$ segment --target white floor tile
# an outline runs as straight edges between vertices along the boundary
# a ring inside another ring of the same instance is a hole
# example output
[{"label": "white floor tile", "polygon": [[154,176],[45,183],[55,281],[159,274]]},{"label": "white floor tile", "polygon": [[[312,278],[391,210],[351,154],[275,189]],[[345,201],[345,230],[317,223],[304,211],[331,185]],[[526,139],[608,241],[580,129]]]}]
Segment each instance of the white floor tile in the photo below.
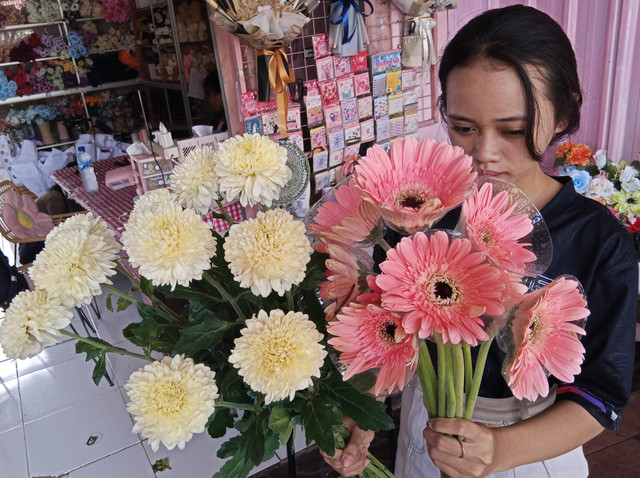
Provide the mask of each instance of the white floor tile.
[{"label": "white floor tile", "polygon": [[137,444],[107,457],[71,472],[67,478],[156,478],[142,444]]},{"label": "white floor tile", "polygon": [[122,312],[112,312],[105,309],[102,313],[102,318],[95,320],[96,327],[99,335],[102,339],[112,344],[118,343],[126,340],[121,331],[128,325],[133,322],[139,322],[141,319],[135,307],[131,306]]},{"label": "white floor tile", "polygon": [[112,390],[104,378],[97,387],[91,378],[94,365],[93,361],[86,362],[84,353],[71,360],[19,377],[22,396],[23,418],[25,423],[41,418],[47,415],[96,397]]},{"label": "white floor tile", "polygon": [[16,360],[11,359],[7,359],[0,362],[0,383],[7,381],[13,380],[17,377]]},{"label": "white floor tile", "polygon": [[1,473],[3,478],[28,478],[29,476],[25,443],[22,427],[18,427],[6,432],[0,434],[0,459]]},{"label": "white floor tile", "polygon": [[[126,412],[123,399],[118,388],[73,407],[32,422],[25,425],[25,432],[30,470],[33,476],[55,476],[76,469],[138,442],[140,438],[131,432],[133,424],[130,415]],[[91,436],[99,437],[92,445],[86,445]],[[114,474],[112,476],[118,478],[123,475]]]},{"label": "white floor tile", "polygon": [[[131,374],[150,362],[139,358],[111,353],[113,354],[108,354],[108,360],[111,366],[113,372],[113,377],[119,386],[123,386],[128,380]],[[142,353],[142,351],[129,342],[123,342],[115,345],[137,353]]]},{"label": "white floor tile", "polygon": [[66,341],[46,348],[36,356],[29,359],[21,360],[16,360],[17,369],[18,375],[22,376],[58,364],[78,357],[75,351],[76,340],[70,339]]},{"label": "white floor tile", "polygon": [[0,433],[18,427],[21,423],[22,418],[21,413],[19,388],[18,387],[18,380],[16,379],[6,382],[0,383]]}]

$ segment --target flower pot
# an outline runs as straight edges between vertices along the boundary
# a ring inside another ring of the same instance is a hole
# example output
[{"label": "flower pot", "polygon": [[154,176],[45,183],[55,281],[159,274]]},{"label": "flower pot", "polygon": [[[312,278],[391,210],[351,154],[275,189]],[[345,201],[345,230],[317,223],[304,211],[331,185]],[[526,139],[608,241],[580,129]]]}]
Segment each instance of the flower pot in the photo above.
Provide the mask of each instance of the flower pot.
[{"label": "flower pot", "polygon": [[48,145],[53,144],[56,142],[53,135],[51,131],[51,126],[50,122],[46,121],[37,126],[40,134],[40,137],[44,145]]},{"label": "flower pot", "polygon": [[57,131],[60,142],[67,142],[70,140],[69,133],[63,121],[57,121],[56,124]]}]

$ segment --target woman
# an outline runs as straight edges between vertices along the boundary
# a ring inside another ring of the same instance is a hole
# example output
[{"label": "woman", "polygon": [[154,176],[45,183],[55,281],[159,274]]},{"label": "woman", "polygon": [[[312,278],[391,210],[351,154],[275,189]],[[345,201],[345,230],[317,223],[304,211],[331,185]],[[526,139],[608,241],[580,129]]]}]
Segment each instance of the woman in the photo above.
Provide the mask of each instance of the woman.
[{"label": "woman", "polygon": [[[453,477],[587,477],[588,469],[581,446],[606,428],[619,429],[621,412],[629,398],[634,355],[634,334],[637,296],[637,261],[631,237],[605,207],[576,193],[569,178],[554,178],[543,173],[539,163],[549,144],[578,129],[582,99],[574,52],[561,27],[549,16],[532,8],[519,5],[486,12],[467,23],[446,47],[440,64],[439,77],[442,90],[440,105],[452,142],[473,157],[478,174],[498,177],[518,185],[542,213],[551,234],[554,250],[551,265],[538,281],[543,284],[562,274],[573,274],[583,283],[591,314],[586,323],[585,360],[580,375],[568,386],[550,377],[552,393],[534,403],[514,399],[499,371],[504,355],[494,343],[485,372],[479,398],[471,421],[460,419],[428,419],[417,380],[412,380],[403,393],[401,424],[395,473],[397,478],[440,477],[438,468]],[[346,477],[359,473],[366,464],[366,450],[374,435],[350,422],[353,435],[346,449],[324,459]],[[464,436],[463,443],[450,435]],[[453,227],[445,221],[439,227]]]}]

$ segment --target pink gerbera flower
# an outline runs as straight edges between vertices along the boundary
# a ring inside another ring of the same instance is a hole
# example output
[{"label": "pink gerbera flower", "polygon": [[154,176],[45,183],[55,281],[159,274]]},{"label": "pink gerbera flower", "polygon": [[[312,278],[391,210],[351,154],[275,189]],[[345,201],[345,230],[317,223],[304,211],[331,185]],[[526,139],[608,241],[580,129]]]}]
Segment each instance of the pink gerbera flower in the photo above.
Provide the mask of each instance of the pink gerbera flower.
[{"label": "pink gerbera flower", "polygon": [[425,139],[419,142],[414,138],[398,139],[394,142],[389,156],[382,147],[374,145],[356,166],[355,180],[365,199],[379,207],[382,217],[395,228],[411,234],[428,228],[448,211],[459,204],[471,193],[476,174],[472,169],[472,158],[464,154],[462,149],[443,142],[436,142],[431,139]]},{"label": "pink gerbera flower", "polygon": [[442,342],[456,344],[463,342],[473,345],[488,338],[481,315],[499,315],[503,313],[503,293],[505,286],[500,270],[486,262],[484,254],[471,251],[471,242],[465,238],[451,238],[441,229],[430,236],[420,232],[412,238],[403,238],[398,245],[387,253],[387,260],[379,266],[383,273],[376,278],[376,283],[382,290],[382,306],[396,312],[405,312],[403,326],[407,333],[418,332],[421,338],[428,338],[440,333]]},{"label": "pink gerbera flower", "polygon": [[374,369],[379,369],[373,394],[390,393],[397,389],[401,390],[416,370],[418,353],[416,334],[408,334],[402,329],[402,317],[381,307],[379,294],[372,294],[365,296],[373,302],[353,303],[346,307],[337,316],[337,320],[328,324],[328,333],[333,336],[328,342],[340,352],[340,362],[348,365],[343,378],[347,380],[359,373]]},{"label": "pink gerbera flower", "polygon": [[536,255],[526,248],[531,244],[518,242],[533,230],[533,225],[528,215],[514,213],[518,203],[512,199],[506,189],[493,195],[493,184],[487,182],[463,203],[461,215],[463,222],[463,233],[471,241],[473,248],[484,253],[493,261],[508,271],[523,274],[526,264],[536,260]]},{"label": "pink gerbera flower", "polygon": [[10,190],[5,195],[5,200],[2,209],[2,218],[8,227],[15,236],[20,239],[35,238],[44,238],[54,227],[52,217],[39,211],[35,202],[32,198],[26,195],[22,195],[14,190]]},{"label": "pink gerbera flower", "polygon": [[351,179],[346,183],[336,188],[333,197],[322,202],[308,228],[323,242],[337,242],[349,244],[358,243],[369,244],[375,242],[375,238],[382,235],[382,226],[377,208],[371,203],[364,201],[359,191],[355,186],[355,181]]},{"label": "pink gerbera flower", "polygon": [[574,322],[585,319],[589,314],[578,280],[566,275],[541,288],[523,296],[515,306],[512,322],[509,326],[516,349],[512,360],[505,362],[505,373],[507,381],[515,397],[519,399],[525,398],[532,401],[539,396],[547,397],[549,386],[545,369],[564,383],[573,383],[574,376],[580,372],[585,350],[577,335],[585,335],[585,330]]}]

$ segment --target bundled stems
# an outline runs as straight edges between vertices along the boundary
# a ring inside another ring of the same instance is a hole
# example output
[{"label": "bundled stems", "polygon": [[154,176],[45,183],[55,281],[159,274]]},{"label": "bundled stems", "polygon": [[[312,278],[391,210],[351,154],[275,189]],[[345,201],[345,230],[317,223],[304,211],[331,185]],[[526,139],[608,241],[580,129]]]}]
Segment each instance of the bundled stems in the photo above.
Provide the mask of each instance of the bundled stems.
[{"label": "bundled stems", "polygon": [[438,390],[438,381],[431,357],[426,345],[424,342],[420,345],[419,352],[418,375],[423,392],[423,396],[428,415],[431,416],[435,416],[438,400],[436,394],[436,390]]},{"label": "bundled stems", "polygon": [[471,385],[466,401],[466,406],[464,416],[465,419],[470,420],[478,397],[480,386],[489,349],[493,341],[493,337],[480,345],[480,347]]},{"label": "bundled stems", "polygon": [[223,204],[222,199],[219,198],[215,200],[217,204],[223,217],[227,222],[231,227],[234,223],[233,219],[230,217]]}]

